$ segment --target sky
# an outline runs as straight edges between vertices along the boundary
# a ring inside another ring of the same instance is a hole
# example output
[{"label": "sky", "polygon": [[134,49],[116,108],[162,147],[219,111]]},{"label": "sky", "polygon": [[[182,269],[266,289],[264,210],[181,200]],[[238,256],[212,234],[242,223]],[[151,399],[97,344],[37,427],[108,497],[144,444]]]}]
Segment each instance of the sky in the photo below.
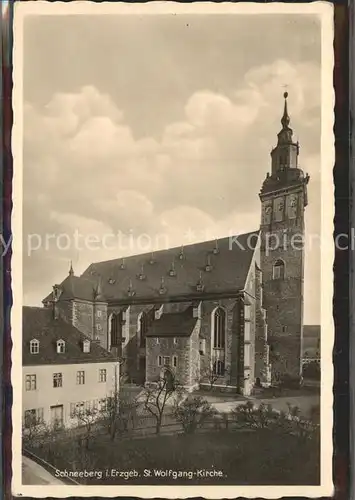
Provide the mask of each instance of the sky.
[{"label": "sky", "polygon": [[[300,167],[310,175],[309,205],[306,209],[306,236],[320,233],[320,48],[320,22],[315,15],[216,15],[178,14],[174,15],[60,16],[28,16],[24,25],[24,65],[23,72],[24,126],[23,166],[24,198],[23,222],[24,236],[24,304],[39,305],[55,283],[61,282],[67,275],[71,259],[76,274],[80,274],[93,262],[255,230],[260,224],[259,190],[270,167],[270,151],[275,146],[283,108],[283,93],[287,89],[291,126],[300,144]],[[320,245],[306,246],[305,273],[305,324],[317,324],[320,320]],[[103,244],[111,234],[121,235],[115,243]]]}]

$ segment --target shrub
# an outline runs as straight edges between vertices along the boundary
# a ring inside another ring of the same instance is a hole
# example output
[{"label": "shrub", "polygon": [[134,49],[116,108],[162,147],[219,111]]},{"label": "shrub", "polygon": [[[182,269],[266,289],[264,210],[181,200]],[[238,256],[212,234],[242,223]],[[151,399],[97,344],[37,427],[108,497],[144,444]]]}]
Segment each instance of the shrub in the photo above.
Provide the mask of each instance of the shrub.
[{"label": "shrub", "polygon": [[195,397],[191,398],[188,398],[180,404],[175,406],[174,415],[176,419],[182,426],[184,433],[189,434],[194,433],[198,428],[202,426],[205,421],[216,413],[214,409],[210,404],[210,403],[201,397]]},{"label": "shrub", "polygon": [[303,376],[306,378],[314,380],[320,380],[321,371],[320,370],[320,364],[315,361],[311,361],[313,362],[308,363],[303,366]]},{"label": "shrub", "polygon": [[267,405],[262,402],[258,407],[249,401],[243,405],[239,405],[231,412],[237,424],[241,424],[247,427],[256,429],[257,428],[265,428],[270,426],[278,417],[278,413],[273,409],[271,405]]},{"label": "shrub", "polygon": [[309,416],[310,416],[310,420],[315,424],[319,424],[320,422],[320,404],[315,404],[317,405],[313,405],[310,409]]}]

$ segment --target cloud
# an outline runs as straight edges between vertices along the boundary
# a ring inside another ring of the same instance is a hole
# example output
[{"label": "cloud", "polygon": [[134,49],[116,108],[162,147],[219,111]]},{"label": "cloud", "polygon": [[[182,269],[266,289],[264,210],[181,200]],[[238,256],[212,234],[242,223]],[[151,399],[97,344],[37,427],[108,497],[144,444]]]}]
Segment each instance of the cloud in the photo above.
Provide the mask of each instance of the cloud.
[{"label": "cloud", "polygon": [[[72,233],[76,227],[86,234],[96,232],[101,236],[106,233],[147,234],[156,242],[157,235],[165,234],[169,243],[176,245],[183,243],[187,230],[197,240],[227,235],[231,231],[242,232],[256,229],[259,223],[259,190],[270,165],[269,153],[275,143],[280,124],[283,102],[280,90],[285,81],[289,82],[289,109],[291,121],[301,142],[302,165],[313,176],[319,176],[320,99],[319,94],[320,68],[310,63],[293,64],[278,59],[272,64],[252,69],[245,74],[243,84],[227,95],[202,89],[190,96],[181,111],[181,120],[166,124],[159,137],[137,137],[115,102],[93,86],[86,86],[77,92],[55,94],[47,105],[39,109],[26,103],[24,119],[24,219],[25,240],[28,233]],[[116,257],[139,249],[135,246],[129,250],[120,248],[100,253],[70,249],[62,252],[57,249],[50,252],[39,250],[32,256],[25,258],[25,297],[37,298],[66,272],[70,257],[77,262],[78,272],[92,261]],[[312,221],[317,220],[319,205],[312,200],[307,214]],[[316,199],[318,183],[311,188]],[[32,292],[35,285],[39,294]]]}]

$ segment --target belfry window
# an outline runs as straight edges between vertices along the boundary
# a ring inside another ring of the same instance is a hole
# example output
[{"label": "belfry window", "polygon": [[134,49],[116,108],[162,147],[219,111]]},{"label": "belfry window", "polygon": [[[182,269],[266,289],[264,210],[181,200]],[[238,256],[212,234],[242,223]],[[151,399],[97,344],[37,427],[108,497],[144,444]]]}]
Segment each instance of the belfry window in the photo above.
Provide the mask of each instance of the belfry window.
[{"label": "belfry window", "polygon": [[219,308],[214,312],[213,322],[214,332],[213,347],[217,349],[223,349],[225,346],[225,336],[226,318],[226,314],[223,308]]},{"label": "belfry window", "polygon": [[284,279],[285,277],[285,262],[280,259],[274,263],[273,270],[273,279]]}]

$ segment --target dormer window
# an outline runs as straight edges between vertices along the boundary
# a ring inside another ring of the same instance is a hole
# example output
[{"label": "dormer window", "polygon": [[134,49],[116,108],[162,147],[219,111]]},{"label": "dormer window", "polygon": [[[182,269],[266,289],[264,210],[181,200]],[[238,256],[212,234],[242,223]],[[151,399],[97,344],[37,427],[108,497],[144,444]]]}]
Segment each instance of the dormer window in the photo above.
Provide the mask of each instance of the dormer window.
[{"label": "dormer window", "polygon": [[200,276],[198,281],[196,287],[197,292],[202,292],[204,289],[204,287],[202,279],[202,272],[200,272]]},{"label": "dormer window", "polygon": [[57,349],[57,353],[64,353],[65,351],[65,342],[62,340],[58,340],[56,344]]},{"label": "dormer window", "polygon": [[169,276],[174,277],[176,276],[175,262],[173,259],[170,270],[169,271]]},{"label": "dormer window", "polygon": [[219,249],[218,240],[215,241],[215,246],[213,250],[213,254],[215,255],[219,254]]},{"label": "dormer window", "polygon": [[141,272],[139,273],[137,277],[138,277],[138,279],[142,281],[143,279],[144,281],[146,277],[144,273],[144,265],[142,264],[141,268]]},{"label": "dormer window", "polygon": [[205,269],[206,272],[210,272],[212,269],[211,259],[210,255],[207,255]]},{"label": "dormer window", "polygon": [[54,301],[58,301],[62,293],[62,290],[59,285],[54,285],[53,288],[53,297]]},{"label": "dormer window", "polygon": [[166,293],[166,289],[164,279],[164,277],[162,277],[161,280],[161,282],[159,290],[159,294],[162,295]]},{"label": "dormer window", "polygon": [[184,248],[182,245],[179,255],[179,260],[183,260],[184,258]]},{"label": "dormer window", "polygon": [[39,352],[39,341],[36,339],[34,339],[30,341],[30,353],[33,354],[38,354]]},{"label": "dormer window", "polygon": [[130,279],[128,290],[128,296],[133,297],[135,294],[135,292],[133,288],[132,282]]},{"label": "dormer window", "polygon": [[90,341],[87,339],[83,341],[83,352],[85,353],[89,353],[90,351]]}]

